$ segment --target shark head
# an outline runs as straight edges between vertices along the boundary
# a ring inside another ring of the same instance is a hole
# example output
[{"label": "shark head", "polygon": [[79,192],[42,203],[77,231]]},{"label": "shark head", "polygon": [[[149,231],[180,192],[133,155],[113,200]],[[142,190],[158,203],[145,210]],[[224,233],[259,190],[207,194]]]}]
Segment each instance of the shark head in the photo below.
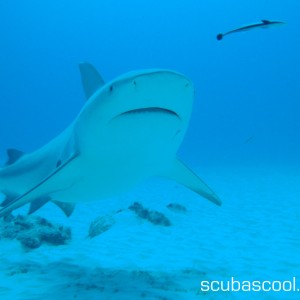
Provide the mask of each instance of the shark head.
[{"label": "shark head", "polygon": [[[96,88],[94,92],[86,91],[86,95],[90,95],[89,99],[79,116],[77,124],[77,130],[85,133],[85,135],[77,134],[85,139],[79,144],[94,153],[89,153],[89,157],[95,158],[99,152],[103,153],[105,147],[109,145],[107,151],[114,154],[114,161],[118,161],[118,156],[125,155],[127,160],[131,158],[137,163],[137,157],[142,156],[141,161],[153,164],[150,159],[145,160],[145,156],[152,157],[156,162],[155,166],[157,170],[157,163],[167,162],[167,157],[174,157],[185,134],[191,114],[194,96],[194,90],[192,82],[181,74],[173,71],[152,69],[135,72],[130,72]],[[82,76],[91,76],[92,71],[87,74],[82,72]],[[91,134],[92,139],[87,136],[87,132]],[[91,85],[84,85],[85,90]],[[96,137],[104,142],[99,143]],[[124,161],[124,157],[120,157],[120,161]],[[87,78],[82,82],[88,82]]]},{"label": "shark head", "polygon": [[194,92],[192,83],[184,76],[173,71],[163,70],[146,70],[142,71],[129,73],[122,76],[109,83],[105,87],[105,92],[109,94],[107,101],[111,101],[111,115],[107,115],[112,119],[123,115],[135,113],[171,114],[185,122],[189,119],[192,107],[193,98]]},{"label": "shark head", "polygon": [[[100,122],[109,122],[119,117],[133,115],[138,113],[145,114],[151,114],[155,115],[159,114],[172,115],[187,124],[190,117],[194,95],[194,90],[192,82],[181,74],[173,71],[165,70],[155,70],[144,70],[137,72],[131,72],[121,76],[108,83],[101,86],[89,97],[87,105],[82,110],[81,115],[92,112],[96,112]],[[84,89],[88,88],[84,85]]]}]

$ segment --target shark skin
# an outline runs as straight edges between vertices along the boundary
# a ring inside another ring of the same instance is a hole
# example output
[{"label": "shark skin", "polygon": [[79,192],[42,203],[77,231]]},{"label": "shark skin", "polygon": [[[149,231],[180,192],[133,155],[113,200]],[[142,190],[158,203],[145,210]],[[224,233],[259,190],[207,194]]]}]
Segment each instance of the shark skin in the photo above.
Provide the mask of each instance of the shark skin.
[{"label": "shark skin", "polygon": [[173,71],[156,69],[144,70],[128,73],[109,82],[105,83],[94,67],[87,63],[81,63],[79,67],[83,86],[87,101],[77,117],[61,134],[39,149],[29,154],[13,149],[8,149],[8,160],[5,166],[0,169],[0,190],[6,197],[1,205],[0,216],[5,216],[21,206],[31,203],[30,212],[34,212],[50,200],[55,203],[69,216],[72,212],[76,202],[95,201],[119,195],[151,176],[162,176],[176,181],[216,204],[221,205],[220,199],[203,181],[177,158],[176,154],[187,130],[194,99],[194,89],[192,83],[183,75]]}]

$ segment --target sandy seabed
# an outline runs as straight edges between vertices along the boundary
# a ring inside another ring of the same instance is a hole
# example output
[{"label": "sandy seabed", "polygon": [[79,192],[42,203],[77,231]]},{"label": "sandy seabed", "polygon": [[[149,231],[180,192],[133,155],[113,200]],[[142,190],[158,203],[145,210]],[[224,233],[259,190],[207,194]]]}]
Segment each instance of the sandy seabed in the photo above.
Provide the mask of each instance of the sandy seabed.
[{"label": "sandy seabed", "polygon": [[[124,300],[145,299],[170,300],[185,299],[189,300],[200,299],[299,299],[299,294],[295,292],[204,292],[199,289],[201,281],[222,280],[226,281],[233,277],[238,280],[290,280],[296,276],[300,289],[300,174],[296,167],[285,166],[231,167],[198,168],[197,172],[212,186],[223,200],[223,207],[217,207],[193,193],[173,182],[157,179],[151,180],[133,191],[118,198],[87,204],[78,204],[73,215],[68,220],[53,204],[48,204],[36,213],[52,221],[72,227],[73,237],[69,244],[62,246],[52,246],[44,245],[35,250],[25,251],[18,241],[0,239],[0,298],[22,300],[49,299],[108,299]],[[162,212],[170,219],[172,226],[168,227],[154,225],[139,218],[126,208],[135,201],[142,203],[145,207]],[[87,238],[90,222],[100,215],[112,215],[116,222],[111,229],[92,239]],[[171,211],[166,206],[170,203],[177,203],[186,207],[186,212]],[[21,209],[16,213],[23,213],[25,209]],[[114,213],[120,209],[125,209],[120,213]]]}]

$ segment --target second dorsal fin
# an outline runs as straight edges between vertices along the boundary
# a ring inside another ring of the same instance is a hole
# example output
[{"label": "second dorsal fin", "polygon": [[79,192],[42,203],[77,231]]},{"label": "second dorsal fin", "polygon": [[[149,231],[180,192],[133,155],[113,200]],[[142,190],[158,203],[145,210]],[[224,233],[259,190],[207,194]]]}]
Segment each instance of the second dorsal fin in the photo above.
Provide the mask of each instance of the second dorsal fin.
[{"label": "second dorsal fin", "polygon": [[81,79],[86,99],[88,99],[101,87],[105,84],[105,83],[101,76],[95,68],[94,66],[88,63],[84,62],[83,62],[79,64],[80,73],[81,75]]}]

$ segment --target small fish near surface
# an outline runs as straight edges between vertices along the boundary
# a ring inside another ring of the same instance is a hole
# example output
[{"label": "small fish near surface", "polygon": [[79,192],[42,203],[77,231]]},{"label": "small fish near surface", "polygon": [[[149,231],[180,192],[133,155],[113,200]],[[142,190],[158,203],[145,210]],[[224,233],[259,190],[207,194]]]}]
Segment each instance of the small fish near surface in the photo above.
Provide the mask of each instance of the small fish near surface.
[{"label": "small fish near surface", "polygon": [[7,150],[8,158],[6,165],[0,169],[0,192],[6,196],[1,205],[0,216],[4,216],[24,205],[30,203],[30,213],[34,212],[49,201],[54,202],[69,216],[73,211],[75,203],[85,201],[95,201],[117,196],[129,190],[140,182],[152,176],[160,176],[174,180],[214,203],[220,206],[221,202],[215,193],[193,172],[178,159],[176,153],[181,144],[188,126],[194,98],[193,83],[183,75],[174,71],[157,69],[144,70],[128,73],[106,83],[91,64],[80,63],[80,70],[83,87],[87,101],[78,116],[65,131],[41,148],[29,154],[13,149]]},{"label": "small fish near surface", "polygon": [[220,33],[216,36],[217,40],[222,40],[224,36],[234,33],[238,32],[242,32],[258,28],[267,28],[286,24],[285,22],[277,21],[262,20],[261,22],[244,26],[238,28],[224,33]]}]

